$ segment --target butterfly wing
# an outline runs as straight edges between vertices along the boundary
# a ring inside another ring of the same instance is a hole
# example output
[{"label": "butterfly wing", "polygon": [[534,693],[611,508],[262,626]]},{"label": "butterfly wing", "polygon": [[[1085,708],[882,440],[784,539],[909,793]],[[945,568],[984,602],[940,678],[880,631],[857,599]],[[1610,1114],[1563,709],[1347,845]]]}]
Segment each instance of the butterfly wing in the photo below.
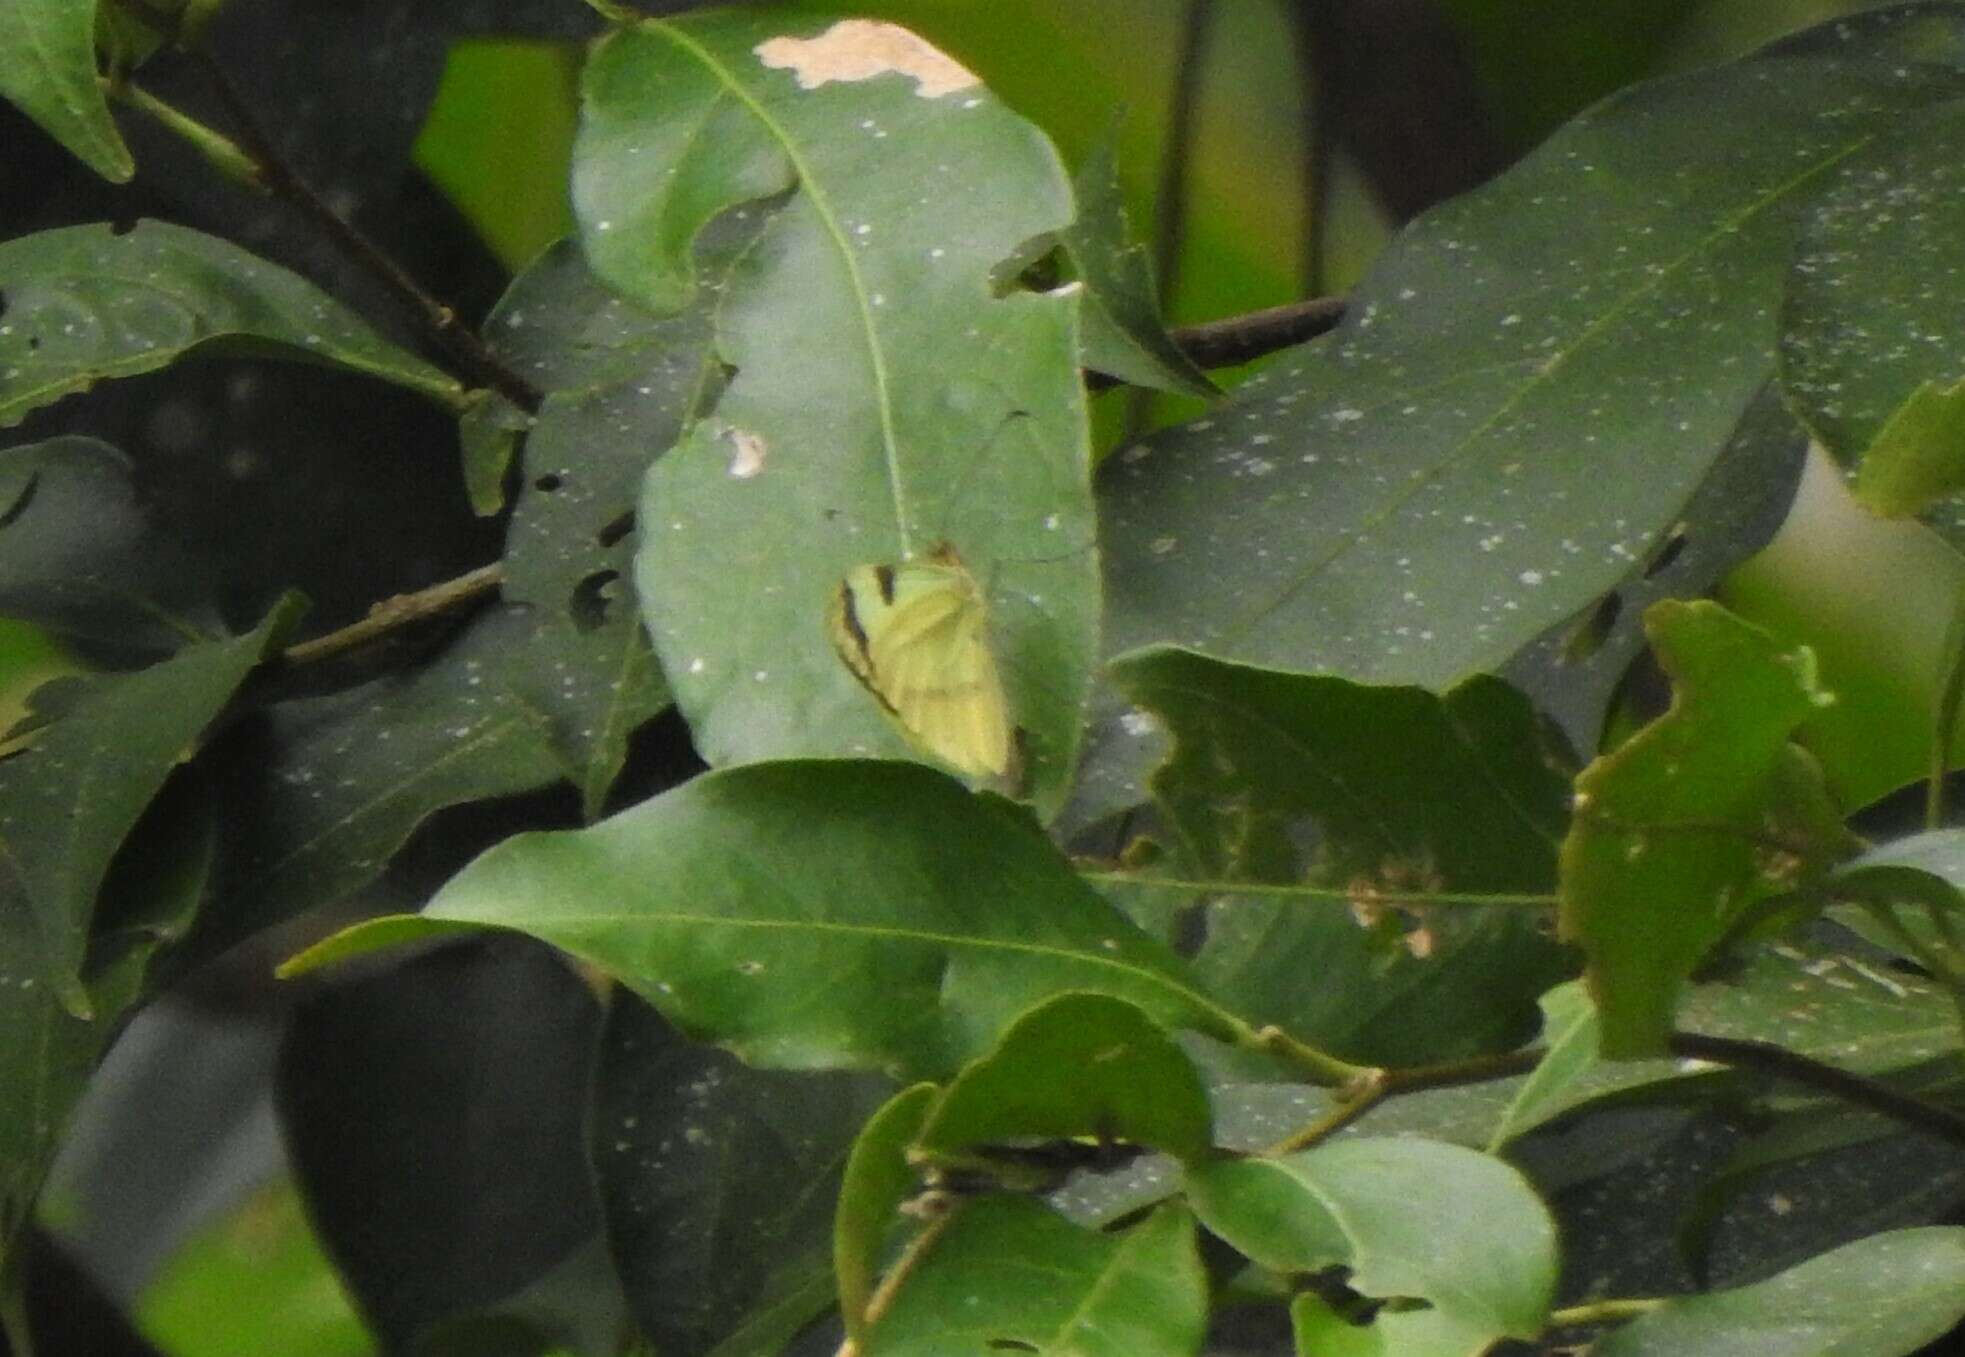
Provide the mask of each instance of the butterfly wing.
[{"label": "butterfly wing", "polygon": [[945,549],[920,562],[856,567],[837,588],[828,619],[832,640],[843,661],[918,746],[971,777],[1000,776],[1009,768],[1011,740],[1006,698],[989,644],[986,609],[976,582],[952,551]]}]

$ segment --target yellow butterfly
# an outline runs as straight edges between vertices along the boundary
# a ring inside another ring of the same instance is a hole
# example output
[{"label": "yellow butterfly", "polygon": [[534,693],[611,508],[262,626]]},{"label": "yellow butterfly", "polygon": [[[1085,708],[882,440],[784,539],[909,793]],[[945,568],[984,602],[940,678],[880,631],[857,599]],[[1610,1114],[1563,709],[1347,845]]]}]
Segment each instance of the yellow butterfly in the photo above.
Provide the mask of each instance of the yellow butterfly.
[{"label": "yellow butterfly", "polygon": [[943,544],[925,557],[896,564],[870,564],[853,568],[835,589],[827,615],[830,639],[845,665],[890,714],[914,744],[971,778],[1003,776],[1011,765],[1012,737],[1007,699],[989,643],[987,610],[981,589],[952,546]]}]

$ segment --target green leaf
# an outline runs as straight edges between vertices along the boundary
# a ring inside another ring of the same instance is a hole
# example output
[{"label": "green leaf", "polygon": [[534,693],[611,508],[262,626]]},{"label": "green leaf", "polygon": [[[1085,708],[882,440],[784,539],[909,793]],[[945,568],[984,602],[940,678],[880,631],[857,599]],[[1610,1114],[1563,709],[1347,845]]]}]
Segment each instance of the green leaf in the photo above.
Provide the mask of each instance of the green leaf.
[{"label": "green leaf", "polygon": [[215,237],[156,221],[142,221],[124,232],[103,224],[62,228],[0,241],[0,428],[17,423],[31,411],[104,380],[154,371],[206,346],[329,365],[396,383],[455,411],[463,402],[461,384],[419,358],[379,337],[364,321],[302,278]]},{"label": "green leaf", "polygon": [[175,539],[137,492],[129,459],[109,445],[90,438],[68,436],[0,451],[0,614],[31,622],[113,658],[155,659],[188,644],[224,634],[211,603],[212,579],[181,542]]},{"label": "green leaf", "polygon": [[1336,332],[1275,362],[1215,413],[1120,455],[1108,493],[1111,627],[1122,648],[1170,636],[1228,659],[1438,688],[1502,664],[1537,637],[1593,605],[1668,533],[1771,372],[1775,315],[1798,223],[1848,158],[1965,89],[1959,73],[1866,56],[1860,32],[1831,57],[1771,59],[1654,82],[1602,102],[1495,181],[1428,212],[1385,251]]},{"label": "green leaf", "polygon": [[114,855],[175,767],[195,753],[198,741],[254,667],[285,638],[302,607],[290,597],[257,630],[236,639],[194,645],[143,671],[95,677],[62,718],[40,729],[29,746],[0,764],[0,851],[8,865],[0,889],[0,954],[56,992],[70,1013],[86,1021],[93,1011],[81,973],[99,890]]},{"label": "green leaf", "polygon": [[[1961,205],[1961,169],[1945,149],[1965,132],[1965,109],[1953,103],[1925,110],[1851,157],[1805,221],[1791,269],[1782,310],[1781,376],[1790,401],[1818,439],[1844,463],[1877,454],[1904,457],[1919,425],[1944,412],[1939,392],[1965,375],[1965,343],[1952,323],[1944,281],[1965,266],[1965,205]],[[1887,509],[1912,487],[1902,484],[1903,467],[1862,470],[1858,494],[1885,512],[1913,512],[1911,508]]]},{"label": "green leaf", "polygon": [[1132,237],[1113,145],[1108,138],[1087,157],[1073,180],[1079,215],[1059,238],[1086,290],[1081,341],[1084,366],[1134,385],[1212,400],[1223,393],[1172,340],[1163,326],[1150,253]]},{"label": "green leaf", "polygon": [[1007,1195],[967,1203],[896,1293],[892,1306],[872,1328],[864,1357],[993,1357],[1007,1350],[1103,1357],[1191,1357],[1200,1350],[1206,1322],[1207,1279],[1196,1250],[1192,1217],[1180,1207],[1163,1207],[1129,1230],[1114,1234],[1084,1231],[1033,1200]]},{"label": "green leaf", "polygon": [[[610,1256],[642,1331],[664,1354],[703,1354],[740,1324],[804,1323],[832,1304],[832,1278],[825,1265],[843,1167],[856,1132],[892,1086],[865,1075],[793,1073],[752,1069],[723,1051],[685,1041],[652,1010],[625,994],[610,1005],[594,1079],[590,1140]],[[797,1297],[809,1307],[799,1319]]]},{"label": "green leaf", "polygon": [[[1229,896],[1211,905],[1208,940],[1196,963],[1212,989],[1240,1009],[1350,1057],[1389,1063],[1419,1063],[1507,1047],[1532,1031],[1534,996],[1569,972],[1570,961],[1545,935],[1533,895],[1554,896],[1556,847],[1564,830],[1568,792],[1560,762],[1525,700],[1496,679],[1475,678],[1441,698],[1416,687],[1375,687],[1235,665],[1160,646],[1119,658],[1110,667],[1118,689],[1172,732],[1176,749],[1152,779],[1155,796],[1197,870]],[[1322,887],[1297,897],[1233,895],[1240,881]],[[1428,896],[1447,892],[1528,896],[1487,908],[1464,903],[1428,904]]]},{"label": "green leaf", "polygon": [[1940,1337],[1965,1313],[1965,1229],[1931,1227],[1883,1233],[1830,1251],[1763,1282],[1739,1288],[1667,1301],[1654,1311],[1604,1337],[1591,1349],[1595,1357],[1676,1357],[1711,1352],[1767,1354],[1771,1357],[1901,1357]]},{"label": "green leaf", "polygon": [[1897,517],[1923,513],[1936,502],[1965,486],[1965,378],[1948,384],[1928,380],[1917,387],[1884,423],[1864,456],[1856,478],[1855,493],[1866,506],[1883,515]]},{"label": "green leaf", "polygon": [[521,608],[497,607],[483,613],[451,644],[422,666],[327,697],[283,702],[214,752],[226,760],[228,799],[227,869],[190,945],[202,957],[312,907],[344,898],[377,877],[419,824],[444,807],[531,790],[572,774],[556,753],[549,710],[519,680],[533,673],[542,687],[549,680],[558,633]]},{"label": "green leaf", "polygon": [[758,765],[708,774],[585,830],[517,835],[492,848],[443,887],[419,919],[391,918],[349,929],[287,963],[288,975],[413,936],[473,925],[513,929],[536,936],[614,975],[692,1035],[720,1043],[755,1065],[791,1068],[877,1068],[896,1078],[945,1075],[986,1049],[1014,1018],[1047,996],[1079,989],[1125,998],[1162,1022],[1235,1042],[1247,1029],[1193,988],[1178,957],[1140,933],[1086,886],[1018,809],[996,798],[976,798],[950,779],[909,764],[813,761]]},{"label": "green leaf", "polygon": [[134,161],[115,124],[98,81],[95,54],[97,0],[12,0],[0,9],[0,93],[98,174],[115,183],[127,182],[134,174]]},{"label": "green leaf", "polygon": [[573,187],[582,240],[595,271],[614,289],[659,309],[680,307],[705,280],[692,275],[690,251],[711,216],[748,203],[759,233],[720,298],[717,349],[732,374],[716,403],[651,470],[641,507],[636,582],[655,647],[700,751],[714,765],[792,756],[918,755],[834,653],[824,620],[838,582],[858,565],[899,562],[950,542],[986,592],[992,641],[1024,747],[1024,788],[1047,813],[1059,806],[1074,765],[1094,657],[1099,604],[1085,409],[1077,375],[1076,292],[1030,293],[1016,284],[1021,266],[1072,216],[1068,188],[1052,148],[944,56],[894,26],[854,21],[777,33],[784,16],[734,10],[645,23],[606,38],[588,65]]},{"label": "green leaf", "polygon": [[235,1209],[203,1229],[173,1253],[158,1276],[141,1292],[136,1318],[139,1329],[163,1350],[185,1357],[217,1357],[240,1352],[278,1352],[296,1357],[362,1357],[373,1350],[372,1339],[342,1290],[332,1266],[314,1239],[298,1196],[288,1181],[260,1189]]},{"label": "green leaf", "polygon": [[1201,1158],[1212,1146],[1212,1121],[1206,1091],[1192,1062],[1176,1043],[1135,1005],[1099,994],[1066,994],[1046,1002],[1018,1018],[991,1051],[957,1075],[920,1132],[913,1151],[933,1161],[962,1161],[964,1150],[1023,1138],[1062,1139],[1081,1137],[1120,1140],[1164,1151],[1186,1161]]},{"label": "green leaf", "polygon": [[[1831,897],[1845,903],[1833,912],[1836,920],[1880,947],[1923,964],[1948,962],[1965,975],[1965,875],[1965,830],[1950,828],[1928,831],[1885,843],[1843,865],[1825,885]],[[1888,917],[1880,918],[1873,910],[1882,910]]]},{"label": "green leaf", "polygon": [[1426,1301],[1429,1309],[1382,1308],[1375,1322],[1388,1353],[1476,1353],[1505,1336],[1531,1340],[1541,1333],[1554,1292],[1559,1262],[1553,1221],[1522,1175],[1500,1160],[1457,1146],[1416,1139],[1358,1139],[1332,1143],[1285,1158],[1225,1161],[1189,1171],[1189,1198],[1205,1226],[1265,1268],[1309,1273],[1334,1265],[1349,1267],[1348,1285],[1369,1297]]},{"label": "green leaf", "polygon": [[836,1276],[840,1309],[847,1335],[858,1351],[865,1351],[868,1305],[875,1291],[884,1249],[901,1222],[900,1207],[918,1182],[918,1171],[907,1161],[906,1150],[918,1134],[940,1091],[933,1084],[917,1084],[894,1095],[863,1127],[850,1152],[841,1185],[835,1219],[833,1268]]},{"label": "green leaf", "polygon": [[1613,1060],[1661,1053],[1682,982],[1754,896],[1790,883],[1812,857],[1843,846],[1784,839],[1780,811],[1795,771],[1791,735],[1829,697],[1817,687],[1809,651],[1784,652],[1770,636],[1711,603],[1660,603],[1650,610],[1645,621],[1660,663],[1677,687],[1673,708],[1613,752],[1596,760],[1577,779],[1575,818],[1561,857],[1562,933],[1585,949],[1590,986],[1602,1016],[1602,1053]]},{"label": "green leaf", "polygon": [[466,477],[477,489],[480,511],[495,509],[503,498],[505,430],[526,426],[523,473],[506,539],[501,597],[533,610],[539,641],[514,656],[504,680],[539,709],[589,819],[596,817],[621,767],[631,732],[668,706],[668,694],[647,641],[629,581],[637,540],[631,525],[644,472],[714,381],[703,309],[660,320],[598,286],[571,240],[551,247],[508,289],[485,326],[499,356],[547,393],[538,414],[529,420],[501,401],[480,406],[464,423]]}]

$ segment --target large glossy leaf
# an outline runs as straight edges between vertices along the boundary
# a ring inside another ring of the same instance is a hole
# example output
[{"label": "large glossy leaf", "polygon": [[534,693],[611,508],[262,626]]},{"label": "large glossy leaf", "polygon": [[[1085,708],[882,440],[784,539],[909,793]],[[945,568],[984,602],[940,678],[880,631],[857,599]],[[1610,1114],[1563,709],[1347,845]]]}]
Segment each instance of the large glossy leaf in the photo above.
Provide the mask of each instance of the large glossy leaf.
[{"label": "large glossy leaf", "polygon": [[892,1085],[866,1075],[793,1073],[752,1069],[724,1051],[687,1042],[647,1006],[624,994],[610,1007],[595,1076],[591,1148],[610,1251],[643,1334],[677,1357],[706,1352],[778,1290],[787,1276],[817,1275],[805,1313],[779,1311],[793,1329],[833,1303],[831,1279],[824,1263],[842,1172],[856,1133]]},{"label": "large glossy leaf", "polygon": [[69,436],[0,451],[0,603],[0,614],[31,622],[111,657],[157,658],[188,643],[222,634],[211,604],[212,581],[182,542],[176,539],[135,489],[130,461],[115,448],[93,439]]},{"label": "large glossy leaf", "polygon": [[1193,1219],[1183,1208],[1165,1206],[1131,1229],[1111,1235],[1084,1230],[1030,1199],[1004,1195],[968,1203],[902,1284],[886,1314],[871,1329],[864,1357],[988,1357],[1006,1351],[1083,1354],[1087,1357],[1189,1357],[1199,1351],[1206,1320],[1207,1279],[1195,1246]]},{"label": "large glossy leaf", "polygon": [[1098,599],[1084,407],[1077,379],[1076,294],[1024,292],[1015,277],[1033,250],[1071,218],[1069,190],[1052,148],[950,60],[899,28],[857,20],[776,31],[783,18],[736,11],[645,23],[607,38],[588,65],[573,188],[583,244],[597,273],[617,290],[661,308],[682,305],[696,285],[690,251],[711,216],[741,205],[766,216],[717,313],[717,353],[733,371],[718,402],[651,471],[641,508],[637,584],[657,652],[705,757],[718,764],[794,755],[915,754],[833,652],[824,627],[829,596],[852,567],[909,558],[949,541],[983,586],[1014,719],[1024,733],[1025,787],[1041,806],[1056,807],[1074,764],[1096,642]]},{"label": "large glossy leaf", "polygon": [[[1947,281],[1965,267],[1965,218],[1958,164],[1944,150],[1965,132],[1965,106],[1953,104],[1925,111],[1896,135],[1884,138],[1845,165],[1802,231],[1782,315],[1781,371],[1786,391],[1815,436],[1845,463],[1861,458],[1926,383],[1948,383],[1965,374],[1965,344],[1947,318]],[[1874,495],[1886,487],[1858,483]]]},{"label": "large glossy leaf", "polygon": [[95,51],[97,0],[10,0],[0,11],[0,95],[19,108],[105,179],[123,183],[134,175],[134,161],[114,122],[98,80]]},{"label": "large glossy leaf", "polygon": [[1284,1272],[1313,1272],[1336,1264],[1349,1268],[1348,1285],[1369,1297],[1426,1301],[1424,1308],[1386,1307],[1374,1321],[1384,1352],[1428,1357],[1477,1353],[1503,1337],[1530,1339],[1540,1334],[1553,1297],[1559,1262],[1553,1221],[1522,1175],[1501,1161],[1460,1147],[1418,1139],[1359,1139],[1330,1144],[1281,1159],[1226,1161],[1189,1172],[1189,1198],[1205,1226],[1261,1265]]},{"label": "large glossy leaf", "polygon": [[[1532,1031],[1534,997],[1568,971],[1568,961],[1546,935],[1546,913],[1518,896],[1552,892],[1569,792],[1561,762],[1524,699],[1494,679],[1476,679],[1441,697],[1413,687],[1379,687],[1229,664],[1170,647],[1124,656],[1112,666],[1118,688],[1172,731],[1176,749],[1153,778],[1154,792],[1190,862],[1228,897],[1210,907],[1208,940],[1196,962],[1212,989],[1243,1009],[1353,1058],[1403,1064],[1450,1058],[1512,1044]],[[1240,881],[1323,887],[1320,897],[1234,896]],[[1443,892],[1502,893],[1516,897],[1496,907],[1427,903]]]},{"label": "large glossy leaf", "polygon": [[1355,294],[1342,329],[1274,364],[1222,409],[1121,456],[1109,498],[1113,628],[1124,645],[1171,636],[1232,659],[1439,687],[1499,663],[1609,590],[1666,535],[1772,369],[1775,313],[1797,226],[1842,163],[1931,106],[1965,93],[1958,72],[1866,57],[1865,29],[1825,35],[1837,55],[1773,58],[1642,86],[1600,104],[1498,180],[1425,216],[1397,240]]},{"label": "large glossy leaf", "polygon": [[1754,896],[1793,882],[1811,860],[1843,846],[1803,839],[1783,812],[1820,773],[1790,742],[1797,727],[1830,698],[1817,687],[1810,653],[1783,650],[1772,637],[1711,603],[1660,603],[1647,613],[1647,631],[1678,692],[1670,712],[1588,767],[1577,779],[1576,815],[1561,857],[1562,927],[1586,952],[1590,985],[1602,1016],[1602,1052],[1613,1058],[1661,1054],[1680,984]]},{"label": "large glossy leaf", "polygon": [[0,428],[19,422],[28,412],[104,380],[156,370],[201,347],[221,343],[240,351],[327,364],[397,383],[455,409],[463,403],[460,384],[425,361],[383,339],[356,315],[300,277],[215,237],[156,221],[143,221],[122,232],[104,224],[59,228],[0,242]]},{"label": "large glossy leaf", "polygon": [[1085,885],[1020,811],[997,798],[975,798],[944,776],[905,763],[797,761],[721,771],[705,776],[582,831],[522,834],[490,850],[446,885],[421,916],[386,919],[346,931],[288,963],[290,973],[410,938],[487,926],[527,931],[617,976],[687,1033],[716,1041],[754,1064],[787,1068],[874,1067],[897,1077],[943,1075],[987,1048],[1001,1030],[1034,1003],[1065,990],[1088,990],[1126,999],[1169,1026],[1194,1028],[1231,1042],[1248,1034],[1239,1022],[1195,990],[1176,956],[1140,933]]},{"label": "large glossy leaf", "polygon": [[1822,1255],[1760,1283],[1731,1290],[1676,1299],[1600,1340],[1591,1350],[1600,1357],[1685,1357],[1689,1354],[1751,1352],[1772,1357],[1901,1357],[1940,1337],[1965,1314],[1965,1229],[1934,1227],[1879,1234]]},{"label": "large glossy leaf", "polygon": [[0,764],[0,852],[7,866],[0,883],[0,950],[26,978],[52,988],[72,1015],[87,1020],[93,1009],[81,976],[100,889],[113,857],[175,767],[195,753],[202,735],[255,666],[286,636],[302,608],[291,598],[252,633],[230,640],[198,644],[142,671],[94,677],[58,719],[39,729],[29,746]]}]

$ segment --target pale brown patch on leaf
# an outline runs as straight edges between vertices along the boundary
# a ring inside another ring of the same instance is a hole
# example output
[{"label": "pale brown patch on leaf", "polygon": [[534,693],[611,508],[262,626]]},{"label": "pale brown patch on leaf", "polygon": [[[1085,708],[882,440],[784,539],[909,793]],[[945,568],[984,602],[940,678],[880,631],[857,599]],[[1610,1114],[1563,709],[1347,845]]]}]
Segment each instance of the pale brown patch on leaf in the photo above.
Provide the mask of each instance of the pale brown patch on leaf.
[{"label": "pale brown patch on leaf", "polygon": [[863,19],[839,20],[823,34],[810,39],[777,37],[760,44],[753,50],[766,67],[792,70],[802,89],[813,89],[832,81],[861,81],[894,71],[915,78],[919,97],[936,98],[980,84],[978,77],[919,36],[895,24]]}]

